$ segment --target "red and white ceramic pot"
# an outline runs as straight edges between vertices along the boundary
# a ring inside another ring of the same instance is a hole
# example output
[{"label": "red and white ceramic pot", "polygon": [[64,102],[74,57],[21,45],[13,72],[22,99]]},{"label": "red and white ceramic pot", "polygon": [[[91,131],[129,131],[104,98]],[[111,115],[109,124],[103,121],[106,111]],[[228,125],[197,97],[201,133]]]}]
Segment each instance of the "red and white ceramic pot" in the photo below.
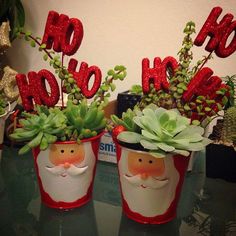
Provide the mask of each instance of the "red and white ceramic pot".
[{"label": "red and white ceramic pot", "polygon": [[48,207],[62,209],[67,209],[79,207],[87,203],[91,199],[95,174],[98,153],[100,141],[100,139],[103,133],[98,135],[98,136],[82,140],[82,144],[79,144],[74,141],[59,142],[49,145],[48,149],[42,151],[38,148],[33,149],[33,153],[35,162],[35,166],[41,195],[42,202]]},{"label": "red and white ceramic pot", "polygon": [[182,186],[187,168],[188,167],[189,157],[185,157],[180,155],[175,155],[169,154],[163,158],[158,158],[154,157],[147,152],[133,150],[123,147],[116,143],[117,158],[121,191],[123,210],[128,217],[138,222],[146,224],[161,224],[172,220],[176,215],[177,206],[180,196]]}]

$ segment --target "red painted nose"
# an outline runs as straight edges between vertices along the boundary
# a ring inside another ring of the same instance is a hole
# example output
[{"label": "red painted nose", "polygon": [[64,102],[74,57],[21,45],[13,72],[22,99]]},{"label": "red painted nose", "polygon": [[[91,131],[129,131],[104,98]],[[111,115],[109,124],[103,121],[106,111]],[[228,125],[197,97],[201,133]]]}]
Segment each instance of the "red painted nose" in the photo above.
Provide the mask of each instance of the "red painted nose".
[{"label": "red painted nose", "polygon": [[146,173],[141,173],[143,174],[140,174],[141,179],[145,180],[150,176]]},{"label": "red painted nose", "polygon": [[70,163],[66,162],[64,164],[64,168],[67,169],[70,167]]}]

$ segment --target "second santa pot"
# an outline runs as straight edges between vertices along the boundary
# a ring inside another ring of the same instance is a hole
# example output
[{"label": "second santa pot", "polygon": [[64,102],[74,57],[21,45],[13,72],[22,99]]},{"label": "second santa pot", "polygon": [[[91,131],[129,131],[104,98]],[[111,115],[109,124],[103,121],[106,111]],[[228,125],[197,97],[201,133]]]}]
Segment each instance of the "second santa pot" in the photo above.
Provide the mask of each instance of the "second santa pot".
[{"label": "second santa pot", "polygon": [[154,157],[147,152],[130,149],[124,147],[116,143],[117,158],[122,198],[123,212],[130,218],[138,222],[146,224],[161,224],[170,221],[175,217],[182,186],[187,168],[188,167],[189,157],[185,157],[180,155],[175,155],[169,154],[163,158],[158,158]]}]

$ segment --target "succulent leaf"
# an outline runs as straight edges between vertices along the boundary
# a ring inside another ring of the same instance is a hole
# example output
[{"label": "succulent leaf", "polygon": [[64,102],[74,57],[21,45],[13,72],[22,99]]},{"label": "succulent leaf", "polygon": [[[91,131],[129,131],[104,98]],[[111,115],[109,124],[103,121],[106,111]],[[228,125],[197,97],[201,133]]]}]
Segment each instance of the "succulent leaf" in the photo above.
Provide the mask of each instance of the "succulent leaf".
[{"label": "succulent leaf", "polygon": [[139,141],[143,138],[141,134],[140,136],[140,134],[128,131],[123,131],[125,132],[122,132],[117,136],[118,140],[125,142],[127,142],[127,138],[129,141],[129,143],[136,143],[141,142]]}]

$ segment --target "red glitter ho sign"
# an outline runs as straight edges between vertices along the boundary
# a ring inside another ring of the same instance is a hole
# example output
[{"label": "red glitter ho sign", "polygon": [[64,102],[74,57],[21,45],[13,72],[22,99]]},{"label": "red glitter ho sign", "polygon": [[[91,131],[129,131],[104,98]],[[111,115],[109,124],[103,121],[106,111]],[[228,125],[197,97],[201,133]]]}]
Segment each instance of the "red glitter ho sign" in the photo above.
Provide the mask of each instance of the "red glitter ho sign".
[{"label": "red glitter ho sign", "polygon": [[[60,15],[54,11],[50,11],[48,16],[42,41],[42,44],[46,44],[46,49],[52,49],[57,52],[61,52],[65,55],[71,56],[79,49],[83,36],[83,27],[81,21],[75,18],[70,18],[66,15],[62,14]],[[25,110],[29,111],[33,109],[33,99],[35,104],[51,106],[55,106],[59,100],[60,94],[60,90],[56,78],[50,71],[43,69],[37,73],[32,71],[28,73],[28,80],[25,74],[17,74],[16,78],[22,100],[22,103]],[[102,74],[100,69],[96,66],[88,66],[87,62],[82,62],[78,71],[76,69],[78,61],[72,58],[69,62],[68,71],[73,74],[73,76],[78,86],[85,97],[89,98],[93,97],[99,88],[100,87]],[[89,81],[92,76],[94,76],[93,84],[89,90]],[[47,80],[50,90],[50,95],[46,88],[46,82]]]},{"label": "red glitter ho sign", "polygon": [[[210,39],[205,48],[208,52],[215,52],[217,56],[222,58],[227,57],[234,53],[236,49],[236,21],[232,21],[234,16],[231,14],[226,14],[218,24],[217,21],[223,9],[219,7],[212,8],[212,10],[202,28],[198,34],[194,42],[195,46],[201,46],[209,35]],[[161,88],[168,90],[169,88],[169,83],[166,76],[167,69],[171,69],[173,72],[178,66],[176,59],[172,57],[167,57],[162,61],[158,56],[154,60],[154,65],[151,69],[149,59],[144,58],[142,62],[142,85],[144,94],[150,92],[150,83],[152,82],[156,90],[158,90]],[[218,100],[220,96],[216,94],[216,91],[226,86],[222,84],[222,80],[217,76],[212,76],[213,72],[210,68],[206,67],[200,70],[192,79],[188,85],[186,90],[183,94],[183,98],[185,101],[189,101],[195,97],[202,95],[206,96],[207,95],[212,99]],[[234,35],[227,47],[226,45],[227,41],[229,37],[234,31]]]}]

